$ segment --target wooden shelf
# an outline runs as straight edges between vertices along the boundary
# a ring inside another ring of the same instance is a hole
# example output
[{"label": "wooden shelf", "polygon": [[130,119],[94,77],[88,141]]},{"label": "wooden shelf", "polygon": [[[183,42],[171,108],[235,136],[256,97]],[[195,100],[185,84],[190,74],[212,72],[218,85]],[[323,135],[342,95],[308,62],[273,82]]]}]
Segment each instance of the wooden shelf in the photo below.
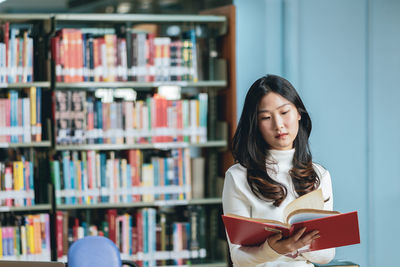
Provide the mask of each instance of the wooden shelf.
[{"label": "wooden shelf", "polygon": [[117,23],[126,22],[184,22],[218,23],[223,23],[227,21],[226,17],[222,16],[206,15],[173,15],[151,14],[101,14],[84,13],[80,14],[54,14],[54,19],[57,21],[70,21],[74,22],[78,21],[83,22],[91,22],[89,21],[98,22],[113,22]]},{"label": "wooden shelf", "polygon": [[78,89],[87,88],[133,88],[137,90],[141,89],[145,90],[149,88],[153,88],[161,86],[168,86],[191,87],[216,87],[216,88],[220,87],[222,88],[227,86],[227,82],[224,80],[215,80],[211,81],[200,81],[196,82],[188,81],[180,81],[172,82],[174,81],[166,82],[128,82],[130,81],[124,82],[85,82],[71,83],[59,82],[54,86],[58,89],[65,88],[74,88]]},{"label": "wooden shelf", "polygon": [[35,20],[49,20],[53,17],[52,16],[51,14],[43,14],[39,13],[35,14],[11,14],[1,13],[0,16],[0,21],[20,22],[30,21]]},{"label": "wooden shelf", "polygon": [[47,147],[47,148],[51,147],[51,142],[49,141],[43,141],[39,142],[21,143],[0,143],[0,148],[32,148]]},{"label": "wooden shelf", "polygon": [[65,204],[57,205],[57,210],[63,210],[86,209],[96,209],[103,208],[101,209],[122,208],[134,208],[151,207],[174,206],[200,205],[215,205],[223,203],[221,198],[206,198],[204,199],[182,200],[162,200],[150,202],[143,202],[121,203],[109,203],[87,204],[82,205],[78,204],[70,205]]},{"label": "wooden shelf", "polygon": [[163,143],[141,144],[99,144],[77,145],[70,145],[56,146],[56,151],[75,150],[73,151],[80,150],[93,150],[97,151],[118,150],[145,149],[170,149],[192,147],[197,147],[201,148],[210,147],[227,147],[227,141],[223,140],[216,140],[214,141],[210,141],[203,143],[193,143],[179,142]]},{"label": "wooden shelf", "polygon": [[0,212],[7,212],[26,211],[46,211],[51,210],[51,204],[37,204],[37,205],[22,207],[12,207],[4,206],[0,207]]},{"label": "wooden shelf", "polygon": [[18,83],[0,83],[0,88],[21,89],[24,88],[34,87],[49,88],[50,88],[50,82],[48,81],[44,81],[42,82],[36,82]]}]

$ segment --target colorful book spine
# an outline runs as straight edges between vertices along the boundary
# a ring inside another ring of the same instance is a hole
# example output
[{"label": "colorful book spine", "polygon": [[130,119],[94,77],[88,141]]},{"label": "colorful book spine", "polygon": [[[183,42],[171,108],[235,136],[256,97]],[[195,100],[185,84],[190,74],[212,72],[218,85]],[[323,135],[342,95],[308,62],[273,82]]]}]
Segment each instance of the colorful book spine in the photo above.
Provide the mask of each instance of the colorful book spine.
[{"label": "colorful book spine", "polygon": [[[126,38],[117,37],[116,32],[91,34],[84,33],[80,30],[64,28],[59,30],[51,41],[51,53],[56,66],[56,75],[57,81],[70,82],[75,82],[91,80],[98,81],[138,81],[142,82],[163,81],[173,81],[188,80],[197,82],[199,77],[198,60],[198,45],[194,29],[183,33],[181,38],[173,41],[170,37],[157,37],[154,32],[131,29],[127,30]],[[15,30],[11,36],[11,43],[15,43]]]},{"label": "colorful book spine", "polygon": [[160,143],[181,142],[202,143],[207,142],[208,95],[203,93],[199,94],[198,99],[182,100],[169,100],[157,94],[152,97],[147,97],[145,101],[139,100],[135,102],[129,101],[103,103],[99,100],[89,96],[86,101],[86,93],[77,91],[55,91],[55,125],[56,141],[59,145],[90,143],[124,144],[143,143]]}]

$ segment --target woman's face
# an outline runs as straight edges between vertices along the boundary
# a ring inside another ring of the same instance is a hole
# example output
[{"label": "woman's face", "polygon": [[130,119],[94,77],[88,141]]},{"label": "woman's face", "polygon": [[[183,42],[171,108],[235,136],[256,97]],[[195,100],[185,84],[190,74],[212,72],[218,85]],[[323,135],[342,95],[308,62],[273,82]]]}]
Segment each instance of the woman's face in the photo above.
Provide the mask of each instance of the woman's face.
[{"label": "woman's face", "polygon": [[294,104],[289,101],[285,98],[278,94],[273,92],[268,92],[261,100],[258,107],[258,123],[260,132],[264,139],[269,145],[270,149],[281,150],[288,150],[293,148],[293,143],[298,133],[299,121],[301,117]]}]

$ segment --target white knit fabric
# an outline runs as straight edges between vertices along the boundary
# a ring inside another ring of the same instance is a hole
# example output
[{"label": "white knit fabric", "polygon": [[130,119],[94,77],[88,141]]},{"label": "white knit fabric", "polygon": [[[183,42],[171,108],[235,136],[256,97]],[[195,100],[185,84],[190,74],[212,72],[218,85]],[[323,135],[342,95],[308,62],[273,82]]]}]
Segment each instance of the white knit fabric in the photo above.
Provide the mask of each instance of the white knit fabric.
[{"label": "white knit fabric", "polygon": [[[243,216],[255,218],[262,218],[283,221],[283,211],[287,204],[297,197],[294,187],[288,172],[292,167],[292,163],[295,150],[270,150],[271,157],[266,162],[275,162],[275,164],[266,163],[277,172],[269,171],[269,174],[272,178],[281,183],[289,190],[286,198],[279,207],[275,207],[271,202],[264,201],[255,196],[251,190],[247,181],[245,168],[239,164],[233,165],[226,173],[222,198],[224,214],[230,213]],[[230,251],[232,260],[235,266],[247,267],[251,266],[264,267],[310,267],[314,265],[309,262],[320,263],[326,263],[333,259],[335,252],[335,248],[305,253],[294,259],[279,254],[272,249],[267,242],[258,247],[243,247],[238,245],[234,245],[229,242]],[[324,209],[329,210],[333,210],[333,199],[330,173],[319,165],[314,164],[314,168],[319,176],[320,180],[320,185],[325,200],[330,199],[324,204]]]}]

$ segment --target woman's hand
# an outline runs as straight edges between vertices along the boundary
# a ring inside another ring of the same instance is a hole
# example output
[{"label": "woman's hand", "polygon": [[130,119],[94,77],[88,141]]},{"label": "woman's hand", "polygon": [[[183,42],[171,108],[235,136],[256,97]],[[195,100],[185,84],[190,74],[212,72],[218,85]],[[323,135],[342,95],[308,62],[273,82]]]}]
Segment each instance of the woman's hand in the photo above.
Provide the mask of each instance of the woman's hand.
[{"label": "woman's hand", "polygon": [[277,234],[272,236],[267,239],[269,246],[278,253],[283,255],[295,252],[299,249],[303,247],[312,243],[312,241],[320,237],[319,235],[319,231],[315,230],[303,236],[302,236],[307,228],[304,227],[299,230],[293,235],[286,239],[282,239],[282,234]]}]

